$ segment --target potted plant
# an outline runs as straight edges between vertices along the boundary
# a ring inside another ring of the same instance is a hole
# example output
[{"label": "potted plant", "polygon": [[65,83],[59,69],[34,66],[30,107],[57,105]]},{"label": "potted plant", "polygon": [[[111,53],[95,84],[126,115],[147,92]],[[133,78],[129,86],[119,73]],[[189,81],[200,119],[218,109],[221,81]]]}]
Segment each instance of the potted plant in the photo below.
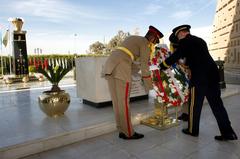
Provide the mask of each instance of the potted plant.
[{"label": "potted plant", "polygon": [[72,70],[72,66],[69,61],[65,66],[57,65],[55,66],[51,65],[47,65],[47,67],[46,68],[42,68],[41,66],[37,68],[37,72],[42,74],[48,81],[52,83],[52,86],[50,90],[46,91],[44,91],[42,95],[40,95],[38,99],[40,108],[44,113],[51,117],[56,117],[64,114],[64,113],[67,109],[70,103],[70,97],[68,93],[61,89],[60,88],[58,85],[59,83],[62,79],[68,72]]}]

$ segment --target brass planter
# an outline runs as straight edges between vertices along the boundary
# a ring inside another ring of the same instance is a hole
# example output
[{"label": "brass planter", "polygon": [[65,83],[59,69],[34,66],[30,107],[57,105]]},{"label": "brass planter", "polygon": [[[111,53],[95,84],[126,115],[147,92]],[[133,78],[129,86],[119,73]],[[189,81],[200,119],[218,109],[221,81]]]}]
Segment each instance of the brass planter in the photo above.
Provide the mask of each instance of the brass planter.
[{"label": "brass planter", "polygon": [[67,109],[69,107],[70,101],[70,97],[68,93],[63,90],[59,91],[61,92],[46,91],[42,92],[44,93],[38,97],[39,105],[40,109],[47,115],[51,117],[57,117],[63,115],[64,115],[64,113]]}]

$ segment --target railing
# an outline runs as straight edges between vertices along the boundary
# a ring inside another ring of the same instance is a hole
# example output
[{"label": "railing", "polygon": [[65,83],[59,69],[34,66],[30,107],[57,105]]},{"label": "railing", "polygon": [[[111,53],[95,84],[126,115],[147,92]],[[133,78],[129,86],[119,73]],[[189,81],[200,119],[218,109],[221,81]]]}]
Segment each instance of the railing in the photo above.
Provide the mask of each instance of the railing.
[{"label": "railing", "polygon": [[[40,67],[45,68],[48,64],[59,65],[64,67],[65,66],[67,61],[70,61],[73,67],[75,66],[75,59],[73,58],[79,57],[76,55],[29,55],[28,58],[28,66],[35,66],[36,68],[42,66]],[[11,74],[11,71],[13,67],[13,57],[11,56],[2,56],[0,60],[0,75],[6,75]]]},{"label": "railing", "polygon": [[13,69],[12,60],[13,62],[13,58],[10,56],[2,56],[0,60],[0,75],[3,75],[1,74],[5,75],[10,74],[11,70],[12,67]]},{"label": "railing", "polygon": [[[80,57],[84,57],[95,56],[93,57],[102,56],[106,56],[106,55],[88,54],[84,54],[76,55],[78,54],[70,55],[64,55],[57,54],[53,55],[28,55],[28,65],[31,66],[39,67],[40,66],[44,68],[48,65],[46,64],[51,64],[64,66],[66,63],[66,61],[71,61],[73,68],[75,68],[75,58]],[[12,74],[11,70],[13,69],[13,57],[11,56],[2,56],[0,59],[0,76],[3,75],[7,75]],[[3,74],[2,75],[2,71],[3,69]],[[2,58],[2,62],[1,60]],[[3,65],[3,68],[2,67]]]}]

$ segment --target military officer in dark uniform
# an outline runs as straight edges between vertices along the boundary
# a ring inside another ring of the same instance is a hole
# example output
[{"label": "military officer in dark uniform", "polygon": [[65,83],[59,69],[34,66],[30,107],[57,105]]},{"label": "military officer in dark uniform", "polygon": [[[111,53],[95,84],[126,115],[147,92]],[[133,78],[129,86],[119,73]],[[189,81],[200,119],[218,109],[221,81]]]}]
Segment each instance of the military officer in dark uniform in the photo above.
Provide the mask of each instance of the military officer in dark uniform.
[{"label": "military officer in dark uniform", "polygon": [[228,115],[224,107],[221,97],[221,91],[219,85],[219,77],[218,70],[217,66],[214,61],[210,55],[206,42],[202,39],[198,37],[194,36],[190,34],[190,25],[182,25],[173,29],[173,33],[178,37],[179,41],[179,45],[177,50],[168,58],[160,64],[160,69],[165,69],[169,67],[179,59],[186,57],[186,63],[189,67],[191,71],[190,88],[191,95],[190,100],[189,113],[188,128],[181,131],[188,135],[195,136],[199,136],[199,128],[200,116],[205,96],[209,103],[209,104],[216,119],[220,130],[221,135],[215,137],[216,140],[237,140],[237,136],[232,128]]},{"label": "military officer in dark uniform", "polygon": [[[179,41],[177,37],[176,37],[174,33],[172,33],[169,37],[170,45],[170,49],[171,53],[175,52],[177,50],[178,46],[178,41]],[[180,66],[182,71],[187,74],[187,76],[186,80],[188,80],[190,78],[191,74],[189,67],[187,66],[185,62],[185,57],[184,59],[180,59],[178,62],[178,63]],[[181,110],[182,114],[178,117],[178,120],[187,121],[188,121],[188,102],[184,104],[183,104],[181,108]]]}]

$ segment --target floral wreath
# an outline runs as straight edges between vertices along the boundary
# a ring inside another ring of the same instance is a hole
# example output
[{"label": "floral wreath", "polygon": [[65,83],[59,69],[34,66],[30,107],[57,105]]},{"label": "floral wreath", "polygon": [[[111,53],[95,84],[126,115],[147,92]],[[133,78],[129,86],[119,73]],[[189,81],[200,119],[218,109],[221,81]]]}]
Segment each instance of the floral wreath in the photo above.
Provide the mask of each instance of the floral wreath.
[{"label": "floral wreath", "polygon": [[166,70],[163,71],[155,68],[171,54],[168,50],[167,46],[163,44],[161,44],[156,47],[154,52],[152,52],[150,56],[151,58],[149,65],[153,68],[153,67],[156,69],[151,69],[151,74],[153,83],[153,87],[156,93],[156,99],[157,99],[159,103],[166,103],[168,107],[169,106],[180,106],[188,101],[189,96],[188,81],[186,74],[182,71],[180,67],[176,64],[172,66]]}]

